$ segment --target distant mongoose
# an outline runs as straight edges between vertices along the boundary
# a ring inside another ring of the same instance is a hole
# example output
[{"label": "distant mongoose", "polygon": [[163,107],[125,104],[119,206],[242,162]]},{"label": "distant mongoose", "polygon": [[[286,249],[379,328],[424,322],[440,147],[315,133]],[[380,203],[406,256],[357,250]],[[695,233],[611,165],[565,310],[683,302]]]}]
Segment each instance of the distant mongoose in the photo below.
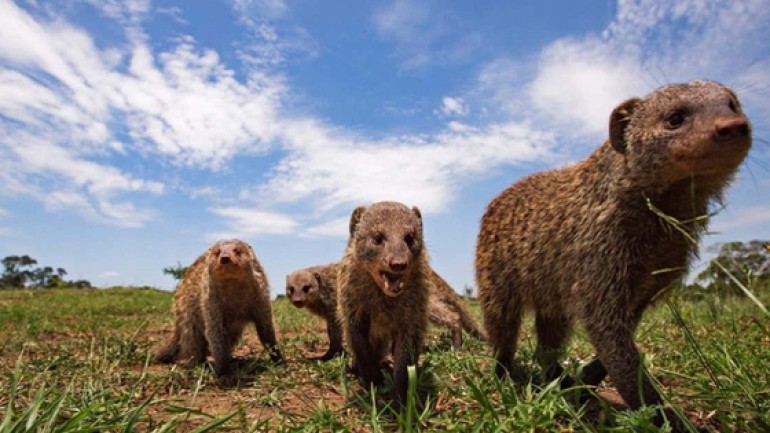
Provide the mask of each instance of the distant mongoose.
[{"label": "distant mongoose", "polygon": [[329,360],[343,353],[342,332],[336,316],[337,298],[337,281],[338,265],[334,263],[322,266],[317,266],[298,270],[286,276],[286,294],[290,301],[298,308],[306,308],[314,314],[319,316],[325,320],[330,344],[329,348],[323,356],[309,358],[324,361]]},{"label": "distant mongoose", "polygon": [[401,408],[406,401],[408,380],[407,365],[417,365],[427,323],[426,313],[430,272],[427,253],[423,239],[422,217],[416,206],[410,209],[401,203],[379,202],[367,207],[359,207],[354,210],[350,220],[351,238],[339,266],[338,316],[352,354],[354,368],[366,386],[382,384],[381,362],[391,353],[393,357],[393,401]]},{"label": "distant mongoose", "polygon": [[662,402],[646,375],[638,376],[642,362],[633,335],[645,309],[661,292],[680,280],[697,250],[697,241],[706,228],[709,204],[722,201],[722,195],[751,146],[751,127],[733,91],[710,80],[664,86],[644,98],[627,100],[614,109],[609,120],[609,140],[578,164],[531,175],[510,186],[490,203],[483,217],[477,243],[475,269],[484,321],[490,343],[496,354],[498,376],[511,368],[524,309],[534,309],[538,344],[535,355],[549,380],[559,377],[563,371],[558,362],[575,321],[582,324],[598,354],[584,382],[593,385],[600,383],[608,372],[623,399],[633,409]]},{"label": "distant mongoose", "polygon": [[231,363],[231,353],[239,339],[246,324],[254,322],[260,340],[274,362],[280,362],[282,358],[275,336],[267,277],[251,246],[241,240],[223,240],[214,244],[189,267],[175,294],[174,303],[176,322],[173,336],[163,345],[153,351],[154,358],[159,362],[168,363],[178,359],[199,363],[204,362],[208,352],[213,355],[215,372],[224,386],[235,383]]},{"label": "distant mongoose", "polygon": [[435,325],[447,327],[452,332],[453,344],[453,348],[457,350],[462,346],[462,331],[464,330],[476,338],[486,342],[487,339],[485,333],[480,329],[477,323],[467,309],[464,302],[449,284],[438,274],[431,268],[429,274],[430,284],[428,294],[428,303],[427,310],[428,320]]},{"label": "distant mongoose", "polygon": [[[324,319],[326,323],[330,344],[328,351],[323,356],[311,357],[310,359],[326,361],[342,353],[342,333],[336,318],[336,298],[338,265],[335,263],[307,268],[295,271],[286,276],[286,295],[297,308],[306,308],[312,313]],[[485,342],[486,336],[468,311],[462,300],[446,281],[431,269],[427,313],[429,321],[435,325],[447,327],[452,332],[454,349],[459,349],[462,344],[462,330]]]}]

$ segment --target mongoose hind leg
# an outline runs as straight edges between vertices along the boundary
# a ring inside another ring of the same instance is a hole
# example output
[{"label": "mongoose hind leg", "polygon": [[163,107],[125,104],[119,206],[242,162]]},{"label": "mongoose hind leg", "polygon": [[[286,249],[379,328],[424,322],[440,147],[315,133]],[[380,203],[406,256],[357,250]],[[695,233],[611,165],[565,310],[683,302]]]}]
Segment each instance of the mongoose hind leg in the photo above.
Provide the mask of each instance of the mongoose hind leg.
[{"label": "mongoose hind leg", "polygon": [[578,380],[584,384],[590,386],[598,386],[605,378],[607,374],[607,371],[599,358],[596,357],[581,367],[581,370],[578,376]]},{"label": "mongoose hind leg", "polygon": [[280,363],[284,360],[282,354],[277,344],[277,340],[274,325],[272,321],[271,314],[268,318],[257,317],[253,319],[258,336],[263,346],[268,352],[271,359],[274,363]]},{"label": "mongoose hind leg", "polygon": [[186,361],[188,366],[193,366],[201,364],[206,361],[206,357],[209,352],[208,343],[200,320],[194,320],[185,325],[177,325],[177,329],[180,329],[179,346],[179,352],[176,356]]},{"label": "mongoose hind leg", "polygon": [[484,322],[490,344],[494,351],[497,363],[495,370],[497,376],[501,379],[507,374],[513,373],[513,357],[516,351],[518,338],[521,324],[522,308],[519,302],[512,300],[508,308],[502,308],[494,305],[489,308],[485,308]]},{"label": "mongoose hind leg", "polygon": [[568,388],[574,385],[574,379],[568,376],[564,376],[564,370],[559,361],[564,352],[566,342],[571,332],[571,324],[569,319],[563,315],[550,315],[536,314],[535,324],[538,343],[534,356],[541,367],[543,371],[544,379],[549,382],[556,380],[561,378],[561,388]]},{"label": "mongoose hind leg", "polygon": [[612,379],[619,393],[630,408],[635,410],[644,405],[659,404],[661,400],[659,395],[652,385],[646,374],[639,374],[639,369],[643,368],[639,352],[634,342],[632,330],[625,326],[625,321],[613,321],[608,317],[606,321],[587,323],[586,326],[589,336],[598,353],[599,358]]}]

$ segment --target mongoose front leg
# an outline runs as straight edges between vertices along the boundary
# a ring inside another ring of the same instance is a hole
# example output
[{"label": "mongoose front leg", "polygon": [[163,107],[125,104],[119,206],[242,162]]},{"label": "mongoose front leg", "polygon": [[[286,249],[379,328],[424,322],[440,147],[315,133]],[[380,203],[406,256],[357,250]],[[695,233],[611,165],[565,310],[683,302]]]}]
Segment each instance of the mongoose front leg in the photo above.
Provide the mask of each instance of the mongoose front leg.
[{"label": "mongoose front leg", "polygon": [[325,354],[318,357],[310,358],[318,360],[325,361],[330,360],[344,352],[342,345],[342,333],[340,328],[333,319],[327,321],[327,332],[330,344],[329,348]]},{"label": "mongoose front leg", "polygon": [[380,386],[383,380],[382,374],[379,367],[380,360],[376,358],[375,351],[369,340],[370,320],[367,314],[362,314],[358,319],[351,317],[348,324],[349,328],[350,345],[353,353],[355,367],[361,379],[367,387],[371,385]]},{"label": "mongoose front leg", "polygon": [[419,350],[416,336],[409,334],[403,334],[396,337],[394,344],[393,356],[394,360],[393,373],[394,389],[393,387],[394,396],[393,400],[401,407],[405,405],[407,400],[408,386],[408,366],[412,364],[416,366],[418,362]]},{"label": "mongoose front leg", "polygon": [[217,377],[224,378],[228,377],[232,375],[232,370],[230,354],[230,345],[228,341],[228,335],[220,306],[215,299],[209,299],[208,308],[204,310],[205,330],[205,335],[214,360],[214,370]]}]

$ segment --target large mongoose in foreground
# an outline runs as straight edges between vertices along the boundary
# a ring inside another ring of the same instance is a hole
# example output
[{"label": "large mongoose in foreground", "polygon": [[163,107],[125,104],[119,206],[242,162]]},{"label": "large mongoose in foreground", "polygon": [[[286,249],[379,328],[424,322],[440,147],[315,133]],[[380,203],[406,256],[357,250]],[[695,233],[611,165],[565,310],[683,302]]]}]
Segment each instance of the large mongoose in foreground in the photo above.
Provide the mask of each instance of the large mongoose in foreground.
[{"label": "large mongoose in foreground", "polygon": [[475,269],[485,326],[498,362],[497,371],[500,376],[512,367],[523,310],[535,310],[537,340],[536,358],[549,379],[558,378],[563,371],[558,362],[576,320],[585,328],[598,356],[585,383],[598,384],[608,372],[622,397],[631,408],[662,402],[660,397],[644,374],[637,380],[641,365],[633,334],[646,307],[664,290],[680,280],[696,253],[699,236],[705,231],[710,203],[719,201],[751,146],[751,127],[733,91],[710,80],[664,86],[642,99],[629,99],[614,109],[609,120],[609,139],[583,162],[567,167],[534,174],[512,185],[490,203],[482,219],[477,245]]},{"label": "large mongoose in foreground", "polygon": [[393,357],[393,401],[400,407],[406,402],[408,380],[407,365],[417,365],[427,323],[426,313],[430,270],[423,238],[422,216],[416,207],[410,209],[403,204],[392,202],[380,202],[367,207],[356,208],[350,218],[351,238],[339,266],[338,316],[348,345],[352,353],[354,368],[367,388],[372,384],[381,386],[383,379],[380,365],[390,352]]},{"label": "large mongoose in foreground", "polygon": [[331,264],[301,269],[293,272],[286,277],[286,294],[292,304],[299,308],[306,308],[312,313],[324,319],[326,323],[330,347],[324,355],[310,358],[316,360],[328,361],[343,353],[342,331],[336,317],[337,299],[337,282],[338,266],[335,262]]},{"label": "large mongoose in foreground", "polygon": [[[336,301],[338,264],[331,264],[300,269],[286,276],[286,296],[297,308],[306,308],[312,313],[324,319],[326,323],[330,346],[324,355],[309,358],[309,359],[327,361],[343,353],[342,342],[342,332],[336,317]],[[462,346],[462,330],[485,342],[486,336],[471,315],[460,297],[443,278],[431,269],[427,312],[428,320],[435,325],[446,327],[452,332],[453,348],[458,349]]]},{"label": "large mongoose in foreground", "polygon": [[231,363],[231,353],[239,339],[246,324],[254,322],[260,340],[274,362],[280,362],[282,357],[277,344],[273,322],[267,277],[251,246],[241,240],[223,240],[214,244],[189,267],[175,294],[174,305],[176,320],[173,336],[163,345],[154,350],[153,355],[157,361],[167,363],[180,359],[198,363],[204,362],[208,352],[213,356],[215,373],[224,385],[233,385],[234,379]]}]

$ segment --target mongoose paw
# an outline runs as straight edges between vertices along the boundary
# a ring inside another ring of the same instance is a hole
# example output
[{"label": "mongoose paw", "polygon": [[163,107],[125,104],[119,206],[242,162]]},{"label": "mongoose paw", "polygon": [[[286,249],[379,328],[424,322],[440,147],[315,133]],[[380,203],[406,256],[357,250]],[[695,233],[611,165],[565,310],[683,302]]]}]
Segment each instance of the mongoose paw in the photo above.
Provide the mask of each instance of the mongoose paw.
[{"label": "mongoose paw", "polygon": [[239,380],[237,375],[233,373],[228,373],[217,377],[217,383],[221,388],[226,389],[236,388],[238,384]]},{"label": "mongoose paw", "polygon": [[[673,433],[683,433],[691,431],[686,424],[690,424],[681,419],[670,406],[667,405],[659,410],[658,410],[656,415],[653,419],[653,424],[660,427],[664,425],[664,418],[670,426]],[[708,431],[708,430],[696,428],[695,426],[695,431],[702,432]]]},{"label": "mongoose paw", "polygon": [[277,364],[281,364],[285,361],[280,350],[276,347],[268,349],[269,355],[271,359],[272,362],[277,365]]},{"label": "mongoose paw", "polygon": [[327,351],[325,354],[317,356],[312,356],[305,358],[312,361],[320,361],[324,362],[329,361],[333,359],[338,356],[340,356],[345,352],[341,351]]}]

